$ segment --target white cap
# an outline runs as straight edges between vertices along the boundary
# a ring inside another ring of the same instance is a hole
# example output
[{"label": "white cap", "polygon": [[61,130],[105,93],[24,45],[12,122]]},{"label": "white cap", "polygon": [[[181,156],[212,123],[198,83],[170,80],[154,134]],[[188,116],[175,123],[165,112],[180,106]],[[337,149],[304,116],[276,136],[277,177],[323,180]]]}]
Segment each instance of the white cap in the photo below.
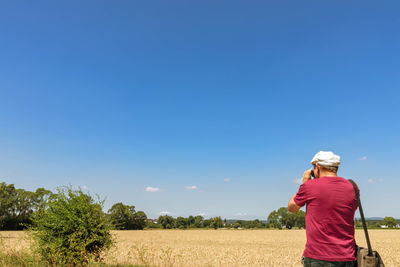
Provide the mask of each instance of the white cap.
[{"label": "white cap", "polygon": [[340,156],[334,154],[333,152],[329,151],[320,151],[315,155],[311,161],[311,164],[313,164],[317,163],[322,166],[339,166],[341,162],[340,161]]}]

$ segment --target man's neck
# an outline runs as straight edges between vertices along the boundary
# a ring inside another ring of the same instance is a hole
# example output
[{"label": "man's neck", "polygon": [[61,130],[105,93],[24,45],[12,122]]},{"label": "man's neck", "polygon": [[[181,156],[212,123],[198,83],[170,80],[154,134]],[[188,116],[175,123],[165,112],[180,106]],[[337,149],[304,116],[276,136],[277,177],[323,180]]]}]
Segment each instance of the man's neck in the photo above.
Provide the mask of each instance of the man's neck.
[{"label": "man's neck", "polygon": [[320,175],[320,177],[336,177],[337,175],[338,174],[334,172],[330,172],[322,171]]}]

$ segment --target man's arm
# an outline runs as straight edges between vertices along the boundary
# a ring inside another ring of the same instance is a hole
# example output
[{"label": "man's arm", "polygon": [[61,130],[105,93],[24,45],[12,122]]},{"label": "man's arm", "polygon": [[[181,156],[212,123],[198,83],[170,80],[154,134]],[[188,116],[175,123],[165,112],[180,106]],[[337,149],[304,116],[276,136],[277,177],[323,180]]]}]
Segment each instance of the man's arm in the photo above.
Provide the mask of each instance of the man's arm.
[{"label": "man's arm", "polygon": [[301,207],[296,204],[294,200],[294,199],[296,196],[296,194],[294,194],[292,198],[290,200],[288,204],[288,211],[293,213],[297,213],[299,211]]},{"label": "man's arm", "polygon": [[[294,200],[294,199],[296,196],[296,194],[294,194],[292,198],[289,200],[288,207],[288,211],[293,213],[297,213],[300,210],[301,206],[297,205]],[[308,169],[310,170],[306,170],[303,174],[303,184],[309,180],[311,179],[311,173],[312,169]]]}]

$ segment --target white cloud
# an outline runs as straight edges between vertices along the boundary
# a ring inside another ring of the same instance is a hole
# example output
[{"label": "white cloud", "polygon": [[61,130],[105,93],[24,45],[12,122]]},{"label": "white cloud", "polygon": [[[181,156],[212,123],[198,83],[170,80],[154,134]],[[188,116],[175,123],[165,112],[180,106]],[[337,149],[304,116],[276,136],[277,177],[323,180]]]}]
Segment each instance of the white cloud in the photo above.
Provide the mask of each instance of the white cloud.
[{"label": "white cloud", "polygon": [[83,185],[81,188],[81,189],[86,190],[88,189],[88,186],[87,185]]},{"label": "white cloud", "polygon": [[145,188],[145,191],[148,192],[160,192],[161,191],[160,188],[155,187],[151,187],[149,186]]},{"label": "white cloud", "polygon": [[248,214],[246,213],[238,213],[234,214],[234,216],[241,217],[241,216],[245,216]]},{"label": "white cloud", "polygon": [[158,214],[162,216],[167,215],[171,215],[172,213],[168,211],[162,211]]},{"label": "white cloud", "polygon": [[206,213],[202,212],[203,213],[199,213],[198,215],[204,217],[206,216]]},{"label": "white cloud", "polygon": [[363,161],[367,160],[367,156],[363,156],[363,157],[359,159],[362,161]]},{"label": "white cloud", "polygon": [[230,182],[231,180],[228,178],[226,178],[222,181],[226,182]]},{"label": "white cloud", "polygon": [[378,179],[368,179],[368,183],[380,183],[384,181],[384,179],[380,178]]},{"label": "white cloud", "polygon": [[185,188],[189,190],[193,190],[197,189],[197,186],[195,185],[191,185],[193,186],[185,186]]},{"label": "white cloud", "polygon": [[300,179],[293,179],[292,182],[298,184],[302,184],[302,178],[298,178]]}]

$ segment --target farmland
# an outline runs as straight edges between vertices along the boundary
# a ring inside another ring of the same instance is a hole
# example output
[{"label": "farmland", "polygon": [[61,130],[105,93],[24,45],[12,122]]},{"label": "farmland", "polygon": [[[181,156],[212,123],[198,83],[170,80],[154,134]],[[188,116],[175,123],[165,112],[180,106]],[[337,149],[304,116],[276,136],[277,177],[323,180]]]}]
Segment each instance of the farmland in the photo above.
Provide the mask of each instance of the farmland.
[{"label": "farmland", "polygon": [[[300,261],[305,242],[305,230],[145,230],[143,231],[112,231],[117,244],[105,255],[105,263],[134,264],[146,266],[301,266]],[[374,249],[380,252],[387,266],[400,266],[400,259],[396,256],[400,254],[400,230],[370,230],[370,235]],[[23,232],[5,231],[0,233],[2,250],[8,253],[15,253],[26,251],[29,246],[29,241]],[[366,246],[362,230],[356,230],[356,238],[361,246]]]}]

